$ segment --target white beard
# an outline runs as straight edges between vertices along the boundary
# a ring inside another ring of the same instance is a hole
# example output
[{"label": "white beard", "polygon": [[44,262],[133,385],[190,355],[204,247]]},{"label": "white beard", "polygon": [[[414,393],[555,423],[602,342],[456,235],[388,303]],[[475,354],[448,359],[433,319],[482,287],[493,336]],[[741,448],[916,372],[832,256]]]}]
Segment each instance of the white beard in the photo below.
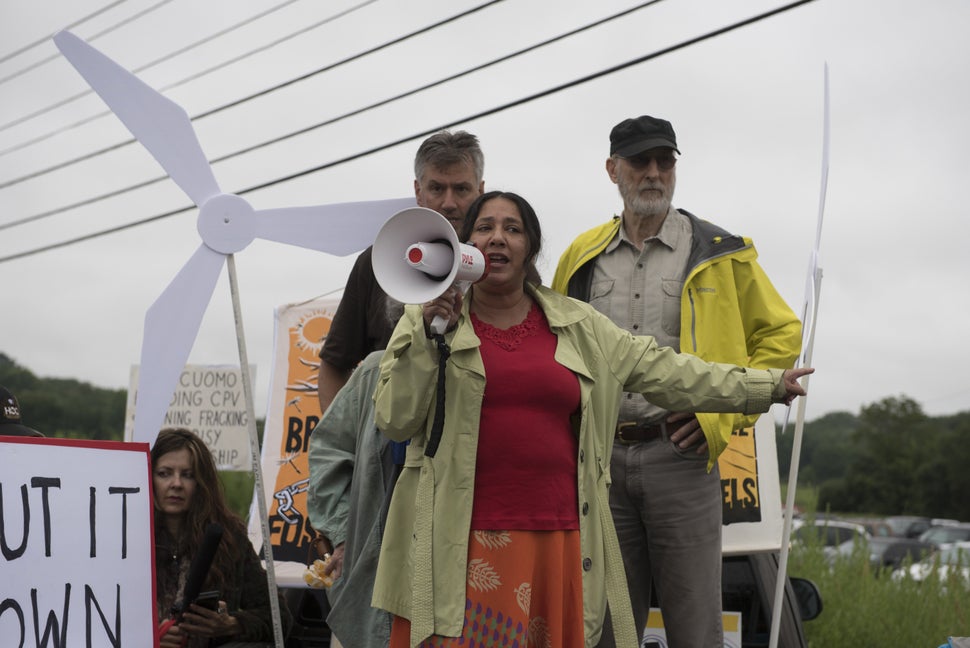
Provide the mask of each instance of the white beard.
[{"label": "white beard", "polygon": [[634,188],[624,182],[618,182],[617,186],[625,205],[636,215],[640,217],[649,217],[666,215],[671,205],[673,190],[672,184],[668,189],[661,185],[654,185],[650,183],[645,183],[642,189],[655,188],[660,190],[660,195],[651,194],[650,196],[645,196],[640,192],[642,188]]}]

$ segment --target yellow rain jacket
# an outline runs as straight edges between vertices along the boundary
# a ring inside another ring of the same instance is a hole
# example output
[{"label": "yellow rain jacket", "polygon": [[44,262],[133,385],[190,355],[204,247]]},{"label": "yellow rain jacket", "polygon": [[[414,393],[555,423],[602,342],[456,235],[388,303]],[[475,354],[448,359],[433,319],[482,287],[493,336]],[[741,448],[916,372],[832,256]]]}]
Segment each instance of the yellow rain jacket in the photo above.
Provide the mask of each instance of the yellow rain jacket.
[{"label": "yellow rain jacket", "polygon": [[[801,350],[801,323],[776,290],[757,261],[757,253],[750,239],[734,235],[685,211],[679,210],[691,221],[693,234],[687,274],[682,289],[680,350],[713,362],[722,362],[757,368],[792,368]],[[622,219],[616,215],[611,221],[579,235],[561,256],[552,284],[553,290],[588,302],[594,260],[618,234]],[[697,416],[706,438],[709,450],[708,471],[727,446],[733,431],[752,426],[759,417],[728,414],[702,413]]]}]

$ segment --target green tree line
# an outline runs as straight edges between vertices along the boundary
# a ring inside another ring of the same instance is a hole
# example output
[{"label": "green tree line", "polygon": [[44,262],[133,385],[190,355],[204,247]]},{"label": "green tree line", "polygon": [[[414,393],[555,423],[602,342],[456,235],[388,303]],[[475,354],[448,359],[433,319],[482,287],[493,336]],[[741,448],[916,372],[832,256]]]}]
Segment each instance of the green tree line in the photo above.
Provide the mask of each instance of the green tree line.
[{"label": "green tree line", "polygon": [[127,391],[104,389],[74,379],[46,378],[38,377],[3,353],[0,353],[0,383],[15,395],[20,405],[23,423],[51,437],[119,441],[123,439]]},{"label": "green tree line", "polygon": [[[831,413],[804,425],[799,472],[799,486],[814,486],[818,494],[815,510],[874,515],[913,515],[970,520],[970,411],[941,417],[928,417],[916,401],[901,394],[862,407],[858,415],[842,412]],[[785,478],[789,473],[794,434],[790,425],[786,434],[777,436],[780,473]]]}]

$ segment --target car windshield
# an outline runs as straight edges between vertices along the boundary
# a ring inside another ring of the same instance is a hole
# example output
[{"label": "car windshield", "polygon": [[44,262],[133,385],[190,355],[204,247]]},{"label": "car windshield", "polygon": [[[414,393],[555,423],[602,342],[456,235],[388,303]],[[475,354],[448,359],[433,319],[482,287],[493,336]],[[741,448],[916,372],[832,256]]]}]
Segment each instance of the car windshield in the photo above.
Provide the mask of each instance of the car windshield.
[{"label": "car windshield", "polygon": [[938,544],[970,540],[970,526],[941,526],[932,528],[926,531],[921,538],[922,540]]},{"label": "car windshield", "polygon": [[924,518],[899,516],[885,518],[885,522],[892,530],[893,535],[901,536],[913,532],[912,529],[916,528],[918,532],[926,529],[929,524],[929,520]]},{"label": "car windshield", "polygon": [[793,531],[793,536],[805,542],[810,538],[824,546],[834,547],[847,542],[851,542],[858,536],[865,536],[864,532],[854,527],[841,525],[827,521],[818,521],[813,524],[806,524]]}]

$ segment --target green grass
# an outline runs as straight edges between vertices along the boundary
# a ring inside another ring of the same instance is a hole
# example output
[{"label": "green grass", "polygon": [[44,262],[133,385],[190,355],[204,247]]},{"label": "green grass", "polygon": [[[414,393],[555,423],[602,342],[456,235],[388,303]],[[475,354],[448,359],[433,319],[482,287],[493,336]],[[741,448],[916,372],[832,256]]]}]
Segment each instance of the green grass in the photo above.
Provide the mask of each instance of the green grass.
[{"label": "green grass", "polygon": [[826,648],[834,646],[908,646],[934,648],[946,642],[949,636],[970,636],[970,589],[966,582],[954,577],[941,582],[934,578],[920,583],[909,578],[893,580],[888,570],[871,568],[866,550],[858,545],[852,555],[837,558],[830,564],[825,560],[821,547],[810,545],[793,547],[789,561],[789,574],[811,579],[818,587],[823,600],[823,612],[818,618],[805,624],[805,632],[810,648]]}]

